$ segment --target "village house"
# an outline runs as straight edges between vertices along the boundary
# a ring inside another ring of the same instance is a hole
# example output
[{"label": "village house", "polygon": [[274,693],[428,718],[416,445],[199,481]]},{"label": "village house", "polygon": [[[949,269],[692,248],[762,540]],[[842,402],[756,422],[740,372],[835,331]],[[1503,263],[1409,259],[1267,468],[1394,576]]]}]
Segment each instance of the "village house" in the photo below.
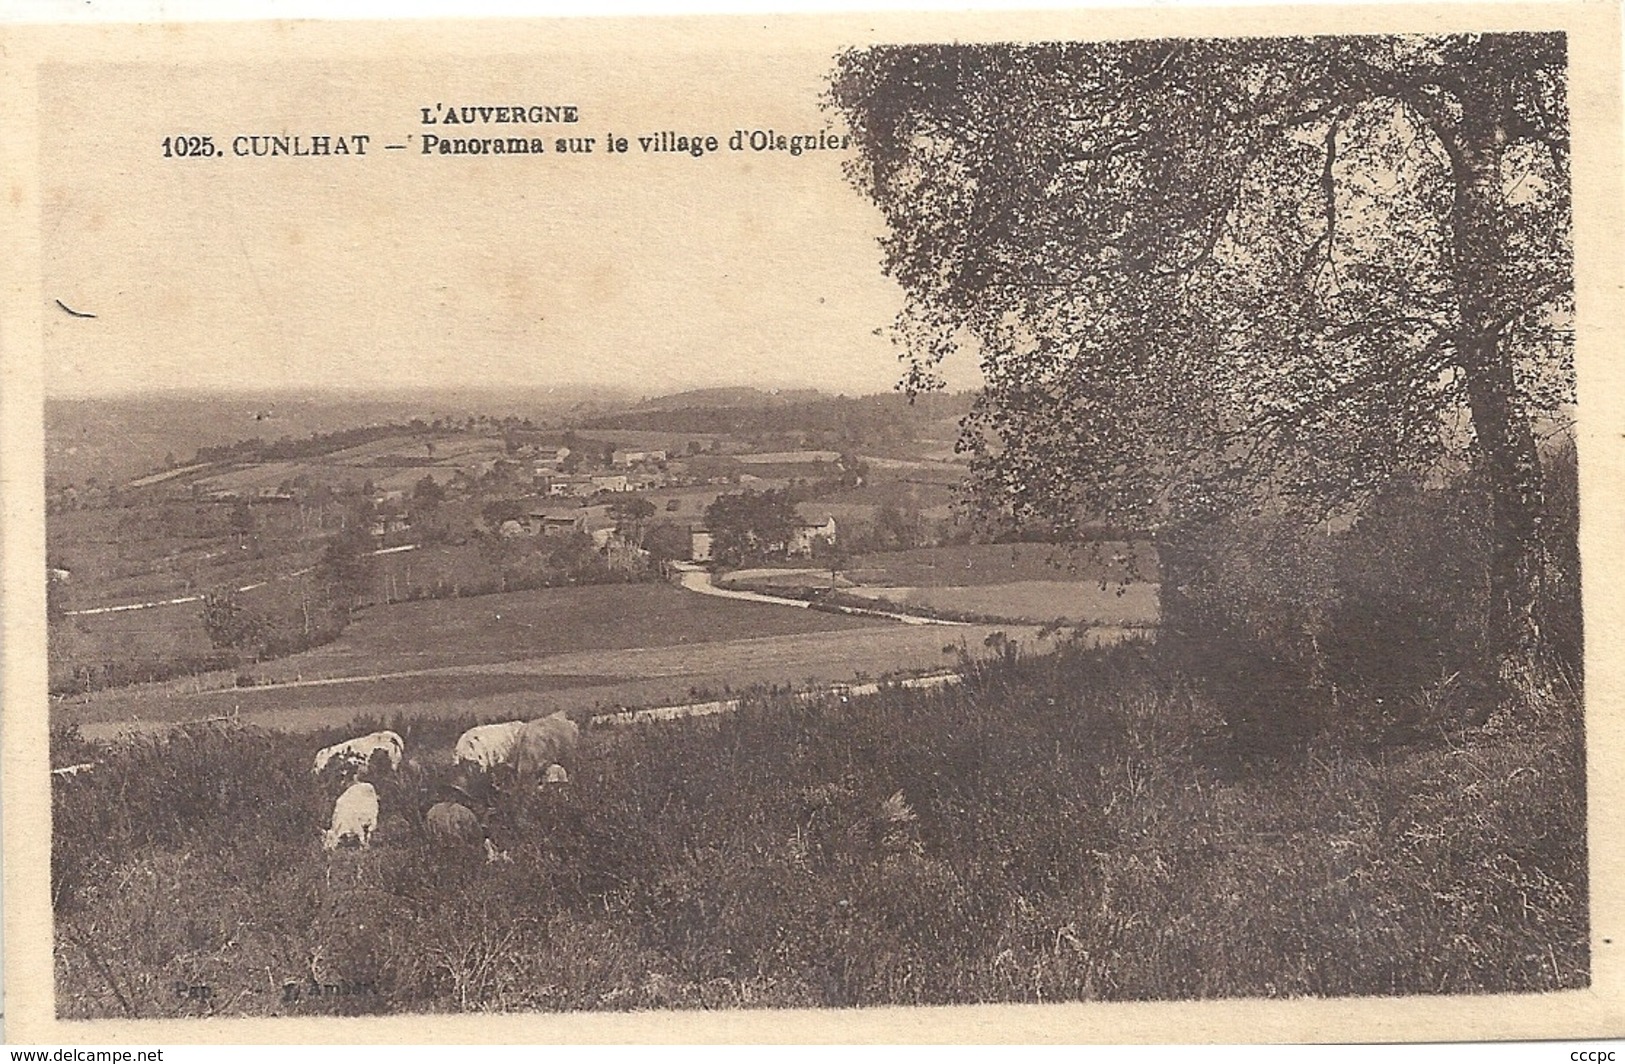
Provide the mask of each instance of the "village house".
[{"label": "village house", "polygon": [[630,473],[626,476],[631,491],[644,491],[655,490],[667,486],[667,478],[659,472]]},{"label": "village house", "polygon": [[792,556],[810,556],[814,551],[816,542],[821,541],[828,546],[832,546],[836,541],[837,531],[834,516],[826,516],[825,521],[818,523],[804,523],[794,530],[785,546],[785,553]]},{"label": "village house", "polygon": [[612,465],[624,467],[665,462],[668,458],[668,452],[664,449],[642,450],[616,449],[612,451],[611,460]]},{"label": "village house", "polygon": [[589,478],[595,492],[603,492],[622,493],[634,490],[626,474],[596,474]]},{"label": "village house", "polygon": [[713,560],[713,534],[709,529],[695,526],[690,528],[690,560],[697,562],[704,562]]},{"label": "village house", "polygon": [[[834,545],[837,537],[836,522],[832,516],[828,516],[821,522],[804,523],[795,528],[787,541],[769,544],[768,553],[783,553],[787,555],[805,557],[813,554],[817,544]],[[700,526],[690,526],[690,559],[696,563],[714,560],[714,536],[711,530]]]},{"label": "village house", "polygon": [[580,511],[561,512],[555,509],[532,508],[527,514],[526,526],[530,535],[538,536],[562,535],[582,530],[584,514]]},{"label": "village house", "polygon": [[371,536],[377,539],[382,539],[388,536],[408,531],[411,526],[409,519],[404,513],[388,513],[376,516],[370,521],[369,530]]},{"label": "village house", "polygon": [[585,534],[592,539],[594,546],[602,550],[611,544],[617,529],[616,524],[603,507],[573,508],[564,511],[556,506],[541,505],[532,507],[527,514],[526,527],[531,535],[544,537],[566,535],[573,533]]},{"label": "village house", "polygon": [[563,472],[566,460],[572,452],[568,447],[560,446],[555,449],[549,449],[544,447],[535,449],[536,459],[533,466],[533,474],[538,477],[552,473]]},{"label": "village house", "polygon": [[582,527],[591,539],[594,546],[600,550],[608,550],[612,545],[625,546],[617,535],[618,528],[613,520],[601,515],[590,515],[584,519]]},{"label": "village house", "polygon": [[547,476],[543,482],[536,485],[538,490],[550,497],[585,497],[590,495],[596,490],[592,478],[584,475],[561,475]]}]

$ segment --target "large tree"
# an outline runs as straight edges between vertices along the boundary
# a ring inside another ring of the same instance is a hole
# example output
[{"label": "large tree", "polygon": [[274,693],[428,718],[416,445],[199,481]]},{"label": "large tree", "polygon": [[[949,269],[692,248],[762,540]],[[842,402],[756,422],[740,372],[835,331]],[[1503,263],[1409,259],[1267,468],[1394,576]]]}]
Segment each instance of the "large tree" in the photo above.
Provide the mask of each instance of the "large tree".
[{"label": "large tree", "polygon": [[1317,516],[1352,512],[1393,475],[1478,476],[1493,498],[1489,636],[1495,656],[1518,657],[1535,647],[1541,513],[1539,419],[1573,401],[1570,211],[1565,40],[1558,33],[1471,36],[1149,41],[1097,44],[890,46],[852,50],[839,58],[830,93],[860,148],[849,174],[885,215],[884,266],[909,296],[896,330],[911,359],[907,387],[932,387],[941,361],[966,347],[978,353],[987,387],[964,425],[974,491],[987,515],[1064,530],[1098,519],[1174,537],[1237,507],[1281,506]]},{"label": "large tree", "polygon": [[719,495],[705,510],[705,520],[713,536],[713,552],[718,559],[734,565],[750,555],[783,550],[799,522],[793,499],[787,490],[774,489],[758,493],[751,491]]},{"label": "large tree", "polygon": [[629,495],[612,501],[608,508],[608,514],[615,523],[616,530],[622,541],[636,548],[643,548],[645,532],[656,512],[655,506],[646,499],[636,495]]}]

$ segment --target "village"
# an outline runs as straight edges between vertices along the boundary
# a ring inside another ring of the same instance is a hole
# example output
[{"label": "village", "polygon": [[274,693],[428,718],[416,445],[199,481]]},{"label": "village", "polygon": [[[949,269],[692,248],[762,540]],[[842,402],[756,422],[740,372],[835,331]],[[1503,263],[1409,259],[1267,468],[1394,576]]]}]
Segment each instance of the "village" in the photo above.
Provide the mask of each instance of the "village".
[{"label": "village", "polygon": [[[197,447],[188,460],[169,449],[159,466],[125,477],[80,475],[66,455],[48,488],[51,690],[65,700],[106,692],[77,709],[65,701],[60,712],[76,717],[152,716],[142,685],[182,682],[196,690],[253,688],[329,675],[320,654],[349,652],[352,625],[391,628],[402,605],[529,595],[492,610],[511,620],[530,610],[556,610],[570,588],[575,619],[657,613],[674,593],[686,609],[728,609],[728,625],[774,627],[737,601],[754,598],[858,614],[1032,627],[1061,618],[1118,629],[1155,623],[1155,575],[1150,555],[1112,548],[1079,571],[1066,571],[1042,542],[999,545],[957,518],[953,495],[967,468],[951,455],[956,399],[911,406],[901,397],[779,397],[745,394],[670,398],[645,407],[551,419],[473,414],[413,417],[268,440],[256,436]],[[690,686],[727,685],[733,668],[777,682],[854,679],[851,647],[828,641],[764,672],[757,649],[742,645],[726,653],[733,665],[681,666]],[[937,665],[921,637],[891,634],[868,652],[883,670],[931,671]],[[686,689],[594,690],[620,710],[686,698]],[[715,640],[715,620],[678,619],[655,640]],[[646,638],[642,620],[621,627],[628,645]],[[256,410],[253,429],[277,426],[283,416]],[[514,655],[544,654],[546,647],[517,642]],[[180,719],[194,707],[166,704],[163,715]]]}]

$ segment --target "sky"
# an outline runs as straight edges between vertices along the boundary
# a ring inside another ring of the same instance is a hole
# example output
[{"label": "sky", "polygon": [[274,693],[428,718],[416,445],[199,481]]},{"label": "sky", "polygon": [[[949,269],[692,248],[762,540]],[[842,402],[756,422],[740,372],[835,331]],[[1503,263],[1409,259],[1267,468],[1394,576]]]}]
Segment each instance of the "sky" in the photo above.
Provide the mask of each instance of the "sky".
[{"label": "sky", "polygon": [[[630,37],[609,50],[551,49],[540,33],[515,40],[510,55],[434,54],[325,61],[51,66],[41,78],[42,235],[48,395],[73,396],[202,389],[615,386],[652,394],[712,385],[807,386],[854,394],[891,389],[902,369],[887,331],[903,295],[880,271],[881,216],[842,176],[844,152],[728,151],[734,130],[842,133],[838,117],[818,107],[831,49],[777,44],[771,50],[649,44]],[[514,103],[577,105],[576,125],[423,126],[420,107]],[[365,157],[237,158],[238,135],[370,135]],[[423,156],[422,136],[542,134],[548,151],[540,156]],[[721,151],[705,156],[642,153],[635,138],[660,131],[718,135]],[[208,133],[221,156],[164,159],[164,137]],[[555,137],[596,137],[592,154],[555,154]],[[606,154],[608,133],[628,137],[630,153]]]}]

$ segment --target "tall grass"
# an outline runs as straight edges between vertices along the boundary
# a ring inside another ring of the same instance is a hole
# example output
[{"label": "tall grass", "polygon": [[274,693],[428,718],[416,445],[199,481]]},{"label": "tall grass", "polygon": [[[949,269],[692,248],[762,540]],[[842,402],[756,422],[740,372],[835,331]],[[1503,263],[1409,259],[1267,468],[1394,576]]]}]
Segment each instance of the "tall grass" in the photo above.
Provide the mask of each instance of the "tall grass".
[{"label": "tall grass", "polygon": [[53,870],[59,1011],[66,1016],[749,1007],[1557,990],[1588,982],[1583,766],[1578,690],[1548,676],[1526,687],[1541,712],[1507,714],[1474,731],[1445,726],[1388,746],[1325,731],[1271,759],[1246,753],[1224,718],[1147,647],[1125,646],[1024,658],[1013,647],[951,688],[809,702],[759,690],[734,715],[587,734],[569,785],[499,802],[488,827],[511,864],[428,845],[418,820],[449,778],[446,752],[466,721],[397,722],[421,767],[379,785],[384,815],[372,849],[324,854],[317,841],[334,793],[310,778],[315,748],[387,720],[296,739],[244,729],[195,729],[121,748],[87,750],[68,732],[55,736],[57,762],[102,759],[96,771],[56,781]]}]

